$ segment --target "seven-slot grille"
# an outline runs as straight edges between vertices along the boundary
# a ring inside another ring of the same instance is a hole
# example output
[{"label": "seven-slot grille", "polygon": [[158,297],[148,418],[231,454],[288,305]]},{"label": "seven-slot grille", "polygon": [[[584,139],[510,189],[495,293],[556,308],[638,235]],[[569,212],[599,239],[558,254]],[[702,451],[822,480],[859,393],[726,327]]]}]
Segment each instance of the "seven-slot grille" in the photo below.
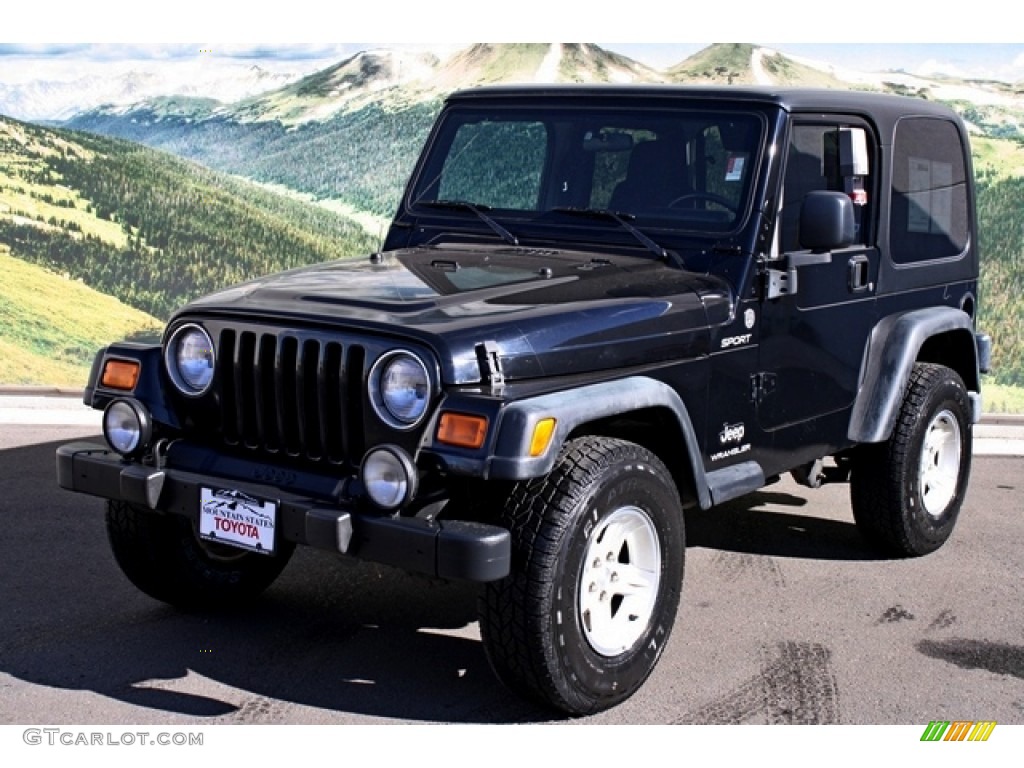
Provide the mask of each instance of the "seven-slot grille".
[{"label": "seven-slot grille", "polygon": [[335,339],[302,334],[225,329],[220,332],[217,379],[221,400],[223,437],[228,444],[315,461],[342,463],[351,455],[361,456],[361,446],[351,444],[361,435],[363,371],[366,353],[362,346]]}]

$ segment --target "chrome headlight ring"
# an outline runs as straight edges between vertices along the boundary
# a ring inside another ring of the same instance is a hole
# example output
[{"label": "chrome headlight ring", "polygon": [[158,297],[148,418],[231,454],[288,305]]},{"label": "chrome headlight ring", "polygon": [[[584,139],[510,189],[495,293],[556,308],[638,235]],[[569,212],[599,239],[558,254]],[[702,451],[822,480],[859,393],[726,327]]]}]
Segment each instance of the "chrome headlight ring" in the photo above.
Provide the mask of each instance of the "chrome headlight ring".
[{"label": "chrome headlight ring", "polygon": [[190,323],[181,326],[173,333],[166,346],[164,356],[165,367],[174,386],[183,394],[190,397],[197,397],[206,393],[212,385],[216,361],[213,343],[209,334],[200,325]]},{"label": "chrome headlight ring", "polygon": [[419,424],[426,415],[433,394],[430,374],[426,365],[420,357],[406,350],[392,350],[379,357],[371,369],[369,380],[369,396],[375,413],[382,421],[394,429],[409,430]]}]

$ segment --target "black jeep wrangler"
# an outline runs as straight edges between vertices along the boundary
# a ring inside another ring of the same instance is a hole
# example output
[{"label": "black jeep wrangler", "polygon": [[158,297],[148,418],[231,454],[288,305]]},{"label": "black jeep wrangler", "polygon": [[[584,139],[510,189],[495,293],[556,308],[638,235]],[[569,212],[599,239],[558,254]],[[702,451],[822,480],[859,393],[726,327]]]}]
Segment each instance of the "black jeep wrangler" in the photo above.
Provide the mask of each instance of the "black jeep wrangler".
[{"label": "black jeep wrangler", "polygon": [[979,265],[970,155],[964,126],[951,110],[926,101],[850,92],[724,88],[551,86],[480,88],[449,97],[409,183],[380,254],[261,278],[195,301],[173,316],[159,345],[112,344],[96,357],[84,401],[103,412],[105,446],[76,442],[57,450],[59,485],[105,498],[113,555],[130,580],[148,595],[184,608],[210,608],[255,596],[276,579],[297,543],[440,577],[481,582],[480,629],[487,655],[500,680],[519,693],[571,714],[591,713],[625,700],[645,681],[668,642],[679,602],[684,560],[684,509],[711,507],[761,488],[788,471],[808,487],[848,480],[854,518],[867,539],[895,556],[924,555],[949,538],[965,495],[990,341],[975,331]]}]

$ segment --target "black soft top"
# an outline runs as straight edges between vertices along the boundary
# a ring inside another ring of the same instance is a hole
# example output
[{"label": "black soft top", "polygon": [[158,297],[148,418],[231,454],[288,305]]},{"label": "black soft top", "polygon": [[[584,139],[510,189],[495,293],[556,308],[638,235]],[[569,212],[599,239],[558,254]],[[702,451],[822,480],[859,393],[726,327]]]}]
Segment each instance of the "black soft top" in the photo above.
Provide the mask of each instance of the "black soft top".
[{"label": "black soft top", "polygon": [[876,124],[882,136],[891,136],[893,126],[900,118],[908,116],[931,116],[949,119],[962,126],[960,119],[952,109],[940,103],[911,97],[862,91],[788,87],[659,85],[545,84],[540,85],[516,85],[484,86],[456,91],[448,97],[448,103],[471,103],[475,101],[528,101],[553,100],[563,104],[578,101],[656,100],[663,103],[667,100],[777,106],[787,111],[805,113],[823,112],[855,114],[866,117]]}]

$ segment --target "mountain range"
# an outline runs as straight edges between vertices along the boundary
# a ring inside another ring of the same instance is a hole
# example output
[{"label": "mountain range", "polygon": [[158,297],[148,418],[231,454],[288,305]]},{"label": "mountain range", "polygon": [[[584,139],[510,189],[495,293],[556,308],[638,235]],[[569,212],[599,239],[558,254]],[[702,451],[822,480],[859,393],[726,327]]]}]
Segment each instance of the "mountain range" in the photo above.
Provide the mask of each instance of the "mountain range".
[{"label": "mountain range", "polygon": [[17,84],[0,76],[0,113],[23,120],[64,120],[98,107],[125,110],[168,96],[195,98],[208,102],[209,113],[229,114],[241,118],[298,121],[321,119],[399,86],[408,92],[399,98],[423,98],[473,84],[510,81],[661,82],[732,82],[737,84],[816,85],[916,92],[947,100],[963,99],[977,103],[1002,103],[1019,98],[1022,84],[936,75],[919,76],[901,70],[884,72],[857,70],[821,60],[812,60],[752,44],[714,44],[661,71],[591,44],[477,44],[443,57],[404,49],[369,49],[304,77],[301,62],[258,58],[257,63],[205,58],[138,61],[124,64],[105,76],[84,73],[76,77],[22,74]]},{"label": "mountain range", "polygon": [[[362,51],[330,67],[300,78],[284,74],[273,75],[254,66],[229,89],[226,79],[181,84],[172,79],[164,83],[158,94],[155,74],[134,72],[125,75],[126,81],[113,83],[120,90],[104,101],[73,83],[80,106],[76,113],[132,114],[152,107],[163,96],[202,98],[205,109],[189,108],[193,119],[218,117],[242,121],[277,121],[290,125],[326,120],[342,111],[357,109],[373,102],[399,107],[432,100],[455,89],[495,83],[524,82],[699,83],[856,88],[915,95],[946,101],[965,102],[1018,114],[1024,111],[1024,84],[940,76],[919,76],[902,71],[866,72],[794,56],[754,44],[713,44],[663,71],[592,44],[529,44],[474,44],[443,59],[433,54],[384,49]],[[22,117],[13,107],[15,99],[28,100],[26,93],[0,91],[0,112]],[[66,107],[49,109],[53,119],[71,118]],[[36,113],[45,112],[43,94],[37,93]],[[36,84],[22,90],[32,93]],[[245,96],[230,95],[245,90]]]},{"label": "mountain range", "polygon": [[101,105],[130,105],[171,95],[202,98],[216,104],[233,102],[283,87],[300,77],[298,73],[286,71],[274,72],[255,64],[241,65],[212,69],[193,63],[174,67],[162,66],[133,67],[112,75],[84,74],[70,78],[40,77],[18,83],[0,83],[0,114],[27,121],[64,120]]},{"label": "mountain range", "polygon": [[[1021,212],[1024,208],[1024,86],[999,81],[917,76],[902,72],[867,73],[791,56],[754,44],[713,44],[667,69],[655,69],[593,44],[477,44],[445,56],[394,50],[366,50],[311,74],[253,85],[248,79],[234,91],[223,85],[155,88],[136,101],[90,107],[49,128],[1,123],[0,152],[0,242],[13,256],[86,282],[90,286],[160,319],[189,295],[265,270],[371,249],[390,215],[444,96],[456,88],[515,82],[662,83],[743,84],[868,89],[946,101],[959,111],[972,128],[985,252],[983,323],[995,338],[1001,381],[1024,385],[1024,341],[1018,333],[1024,319]],[[292,201],[286,209],[208,169],[248,179],[319,203],[316,216]],[[31,134],[39,151],[24,171],[25,150],[12,137]],[[157,153],[140,153],[138,143],[205,165],[203,172]],[[113,142],[53,129],[58,126],[136,142]],[[143,271],[125,282],[122,264],[135,265]],[[315,222],[317,233],[313,242],[300,233]],[[325,207],[346,215],[325,221]],[[203,200],[222,200],[223,209],[204,206]]]},{"label": "mountain range", "polygon": [[476,44],[441,59],[435,55],[389,50],[367,50],[279,88],[229,103],[210,98],[168,95],[128,105],[106,105],[82,112],[62,124],[67,127],[126,138],[188,158],[215,169],[302,192],[318,200],[333,200],[385,220],[391,215],[408,172],[445,95],[458,87],[517,82],[766,84],[869,89],[950,101],[972,125],[977,135],[1024,139],[1024,89],[1002,82],[919,77],[897,72],[867,74],[808,60],[800,60],[755,44],[715,44],[663,71],[591,44]]}]

